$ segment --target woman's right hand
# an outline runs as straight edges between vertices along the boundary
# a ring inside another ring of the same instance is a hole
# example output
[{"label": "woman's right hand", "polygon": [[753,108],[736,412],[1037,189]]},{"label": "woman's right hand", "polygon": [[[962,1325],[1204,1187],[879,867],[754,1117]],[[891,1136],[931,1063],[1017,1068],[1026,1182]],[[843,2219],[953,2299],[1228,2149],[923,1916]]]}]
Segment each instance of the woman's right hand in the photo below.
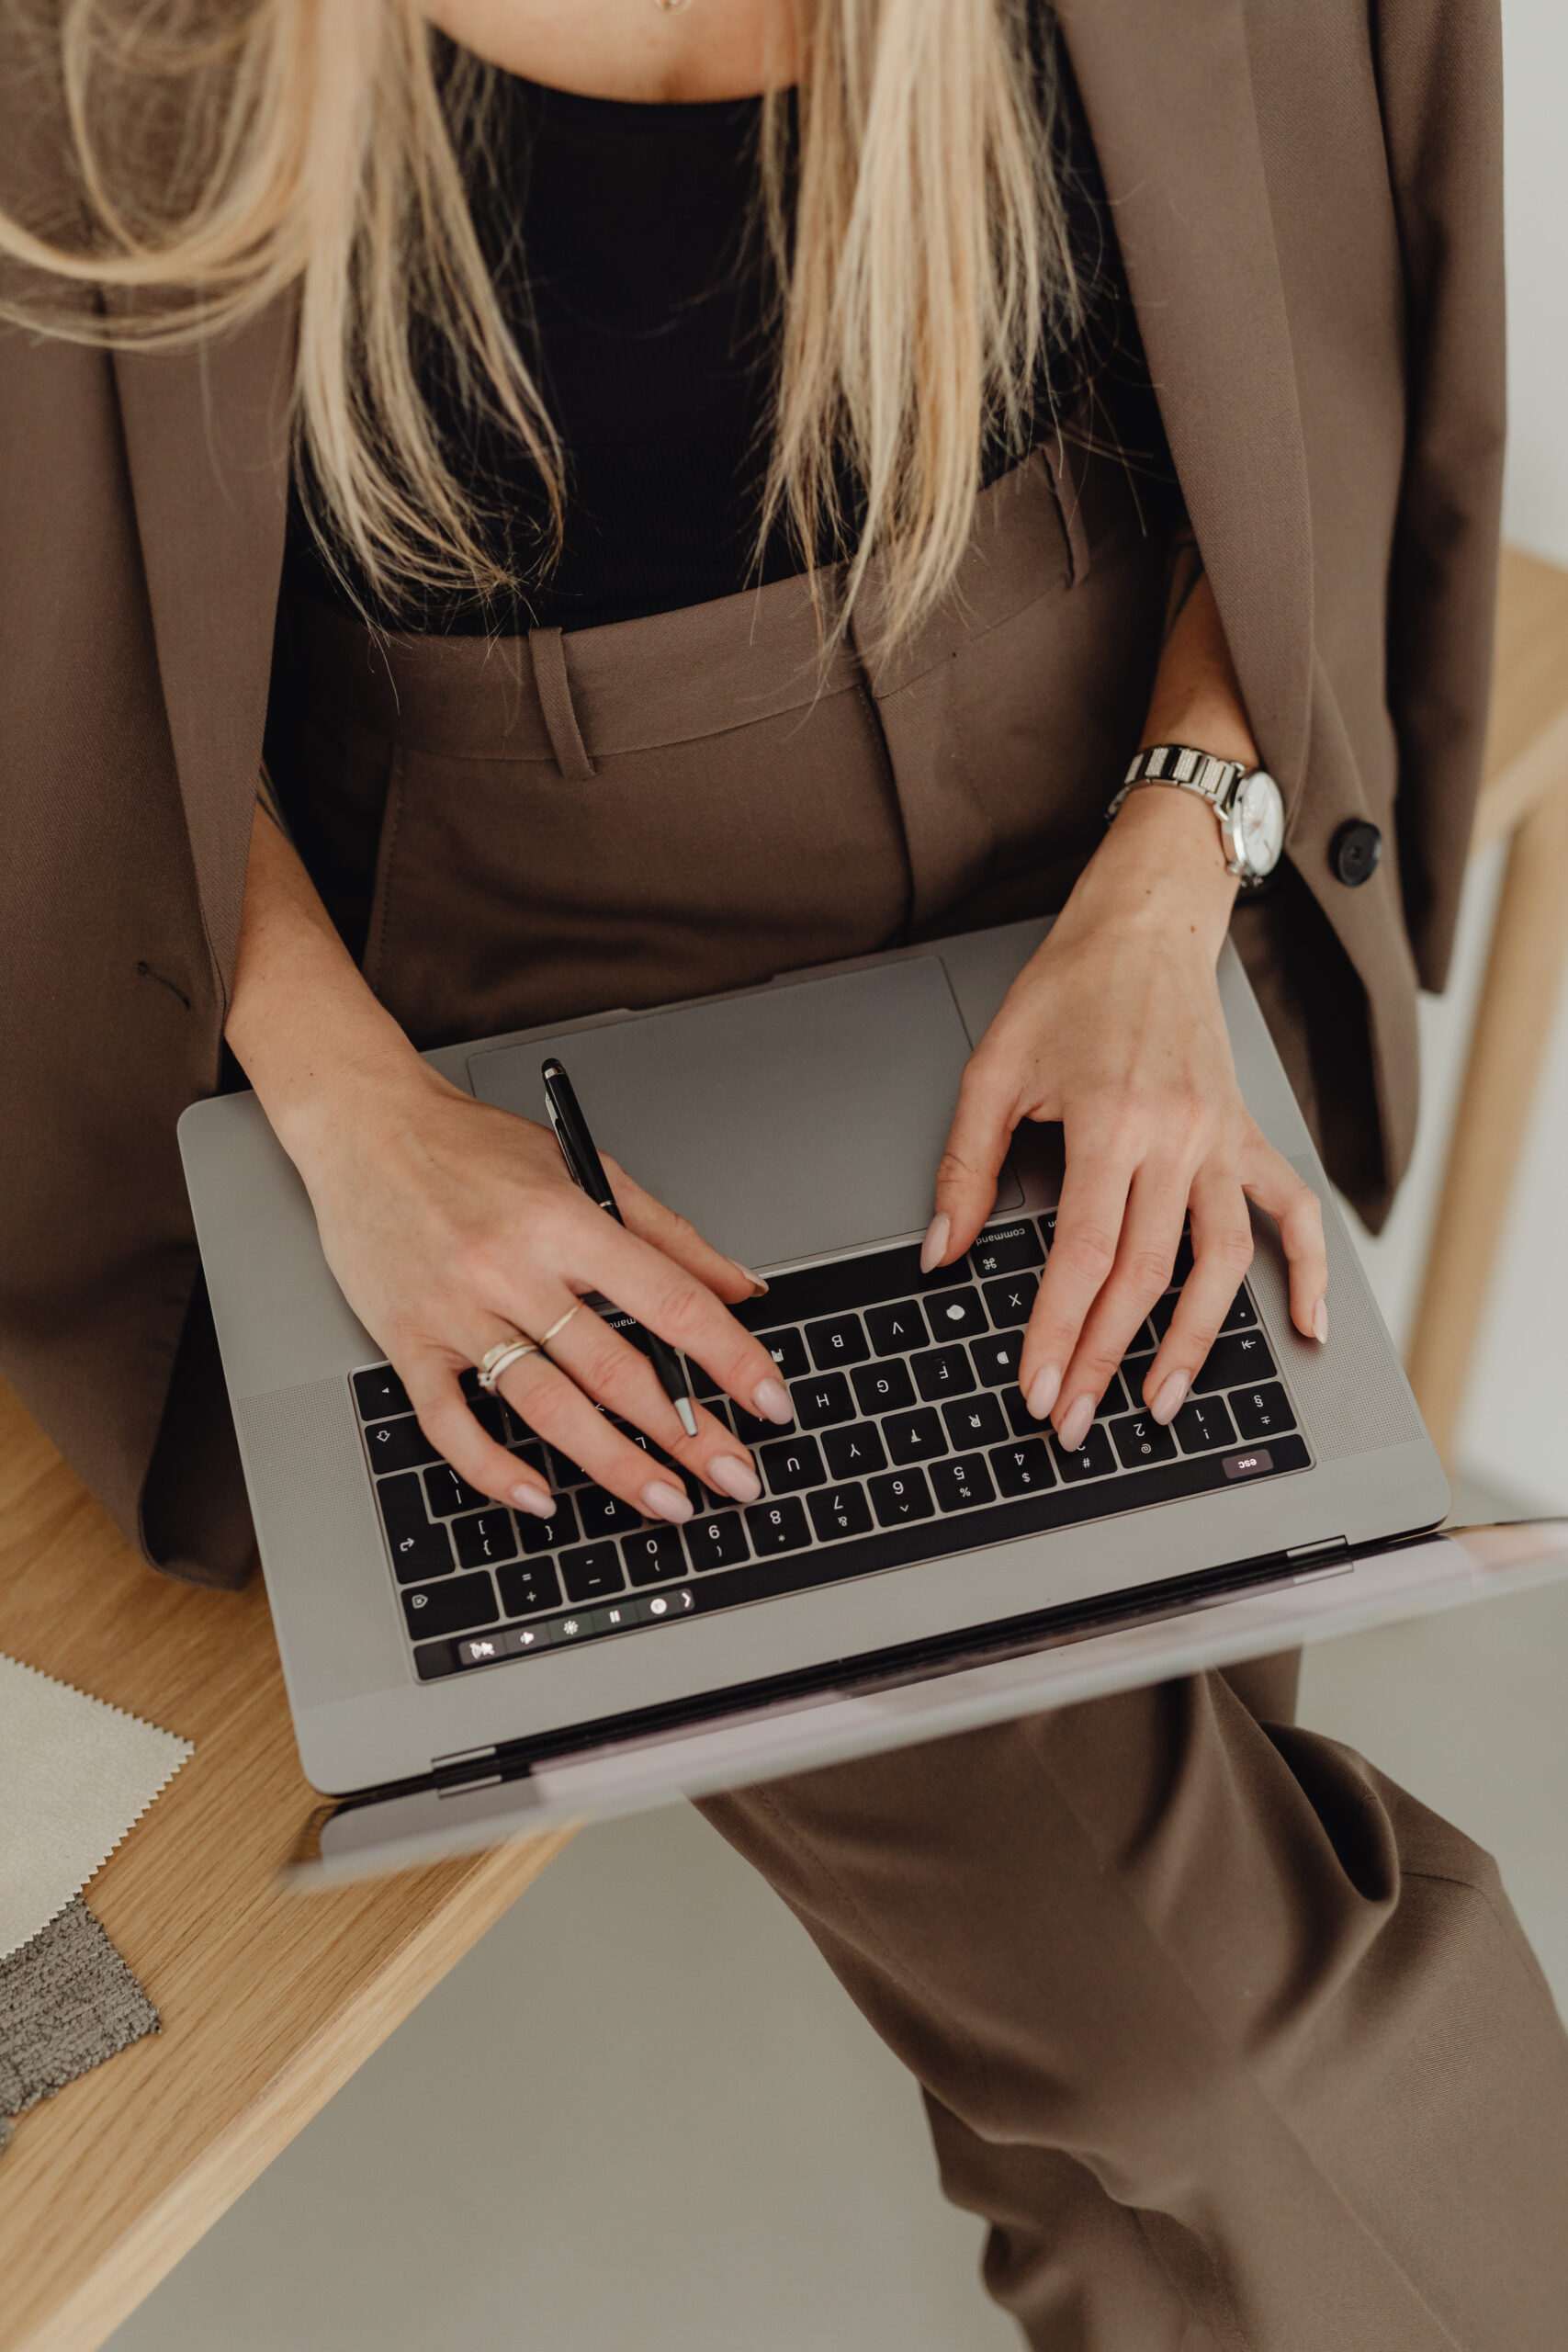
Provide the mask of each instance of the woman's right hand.
[{"label": "woman's right hand", "polygon": [[[725,1308],[756,1295],[756,1281],[607,1161],[625,1230],[572,1185],[550,1131],[477,1102],[425,1065],[353,964],[290,842],[259,808],[254,829],[235,979],[225,1034],[311,1196],[327,1260],[347,1300],[400,1376],[427,1439],[479,1492],[547,1518],[555,1507],[543,1478],[485,1432],[463,1396],[459,1375],[502,1339],[544,1335],[590,1293],[598,1292],[701,1366],[756,1419],[789,1425],[792,1403],[769,1353]],[[693,1515],[682,1483],[615,1425],[619,1419],[715,1492],[750,1502],[761,1492],[748,1450],[716,1416],[696,1405],[697,1435],[688,1439],[648,1359],[583,1304],[544,1352],[530,1352],[502,1374],[498,1389],[518,1418],[604,1487],[648,1516],[678,1521]]]},{"label": "woman's right hand", "polygon": [[[705,1369],[727,1394],[757,1418],[788,1425],[793,1408],[771,1355],[725,1308],[755,1295],[755,1280],[606,1160],[624,1229],[571,1183],[550,1130],[474,1100],[411,1055],[406,1072],[389,1087],[385,1069],[362,1087],[347,1077],[288,1143],[311,1196],[324,1253],[344,1295],[400,1374],[425,1435],[465,1480],[484,1494],[542,1516],[554,1507],[546,1482],[485,1432],[460,1389],[459,1375],[497,1342],[519,1333],[536,1340],[595,1291]],[[761,1492],[749,1452],[718,1418],[696,1406],[697,1435],[688,1438],[648,1358],[584,1305],[549,1344],[505,1369],[497,1389],[522,1421],[604,1487],[650,1518],[682,1521],[693,1514],[684,1487],[615,1424],[626,1422],[713,1491],[747,1502]]]}]

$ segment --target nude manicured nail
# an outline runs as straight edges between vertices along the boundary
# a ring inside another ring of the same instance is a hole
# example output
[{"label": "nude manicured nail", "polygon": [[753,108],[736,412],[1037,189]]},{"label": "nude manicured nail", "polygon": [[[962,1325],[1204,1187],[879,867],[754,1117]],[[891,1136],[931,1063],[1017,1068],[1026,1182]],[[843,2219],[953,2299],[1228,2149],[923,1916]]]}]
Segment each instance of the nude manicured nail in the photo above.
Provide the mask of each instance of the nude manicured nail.
[{"label": "nude manicured nail", "polygon": [[722,1454],[711,1463],[706,1473],[706,1481],[713,1488],[742,1502],[754,1502],[760,1498],[761,1490],[760,1479],[749,1460]]},{"label": "nude manicured nail", "polygon": [[554,1515],[557,1508],[555,1497],[532,1486],[521,1485],[512,1490],[511,1500],[515,1507],[540,1519],[547,1519]]},{"label": "nude manicured nail", "polygon": [[930,1273],[940,1263],[948,1246],[952,1223],[946,1213],[938,1213],[931,1222],[921,1246],[920,1267],[922,1273]]},{"label": "nude manicured nail", "polygon": [[1315,1340],[1321,1345],[1326,1344],[1328,1333],[1328,1319],[1325,1301],[1320,1298],[1315,1304],[1313,1313],[1313,1329]]},{"label": "nude manicured nail", "polygon": [[643,1489],[641,1498],[645,1510],[649,1516],[674,1521],[683,1521],[693,1517],[693,1506],[684,1491],[665,1481],[653,1481]]},{"label": "nude manicured nail", "polygon": [[777,1379],[768,1378],[760,1383],[753,1395],[753,1409],[761,1417],[782,1425],[791,1424],[795,1418],[791,1400],[784,1385]]},{"label": "nude manicured nail", "polygon": [[1054,1364],[1047,1364],[1036,1374],[1027,1396],[1028,1409],[1036,1419],[1043,1420],[1050,1414],[1060,1390],[1062,1376],[1061,1369]]},{"label": "nude manicured nail", "polygon": [[1066,1451],[1076,1451],[1082,1446],[1093,1419],[1097,1402],[1092,1394],[1083,1393],[1074,1398],[1064,1414],[1058,1432],[1061,1444]]},{"label": "nude manicured nail", "polygon": [[739,1275],[751,1285],[753,1296],[760,1297],[768,1294],[769,1285],[765,1279],[739,1261],[731,1259],[729,1262]]},{"label": "nude manicured nail", "polygon": [[1184,1371],[1171,1374],[1161,1385],[1149,1408],[1156,1423],[1168,1425],[1179,1409],[1190,1386],[1190,1375]]}]

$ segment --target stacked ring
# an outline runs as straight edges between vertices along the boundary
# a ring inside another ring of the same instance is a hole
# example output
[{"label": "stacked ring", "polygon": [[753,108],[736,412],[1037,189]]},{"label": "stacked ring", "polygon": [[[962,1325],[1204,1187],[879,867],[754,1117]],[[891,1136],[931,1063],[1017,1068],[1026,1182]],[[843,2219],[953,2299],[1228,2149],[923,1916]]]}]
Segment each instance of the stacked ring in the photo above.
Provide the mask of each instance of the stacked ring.
[{"label": "stacked ring", "polygon": [[540,1351],[538,1343],[519,1335],[497,1343],[486,1351],[476,1367],[479,1387],[488,1393],[493,1392],[500,1375],[510,1365],[527,1354]]}]

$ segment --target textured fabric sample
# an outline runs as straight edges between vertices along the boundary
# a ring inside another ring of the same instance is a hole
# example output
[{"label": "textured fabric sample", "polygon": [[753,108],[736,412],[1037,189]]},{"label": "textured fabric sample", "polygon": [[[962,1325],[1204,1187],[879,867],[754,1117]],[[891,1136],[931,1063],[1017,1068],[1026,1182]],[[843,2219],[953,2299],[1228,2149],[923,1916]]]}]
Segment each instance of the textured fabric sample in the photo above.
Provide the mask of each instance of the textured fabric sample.
[{"label": "textured fabric sample", "polygon": [[4,1656],[0,1656],[0,1960],[28,1942],[77,1895],[192,1750],[189,1743]]},{"label": "textured fabric sample", "polygon": [[10,2135],[10,2120],[147,2034],[160,2030],[157,2011],[92,1912],[78,1896],[27,1944],[0,1962],[0,2149]]}]

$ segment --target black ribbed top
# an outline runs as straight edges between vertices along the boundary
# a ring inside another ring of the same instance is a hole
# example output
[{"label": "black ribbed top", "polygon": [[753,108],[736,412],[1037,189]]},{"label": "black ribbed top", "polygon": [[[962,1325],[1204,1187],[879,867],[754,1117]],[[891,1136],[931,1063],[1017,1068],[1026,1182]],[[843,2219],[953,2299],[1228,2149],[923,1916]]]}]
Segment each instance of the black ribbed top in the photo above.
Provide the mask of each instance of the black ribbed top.
[{"label": "black ribbed top", "polygon": [[[387,627],[441,633],[521,632],[536,624],[575,628],[686,606],[802,570],[800,552],[778,531],[755,567],[755,544],[772,379],[764,258],[754,208],[760,99],[699,104],[638,104],[583,97],[499,75],[482,162],[471,169],[470,201],[488,260],[568,454],[565,547],[549,576],[517,599],[482,607],[471,600],[388,608],[363,595],[371,616]],[[1062,413],[1075,402],[1096,356],[1124,345],[1130,311],[1087,126],[1063,61],[1058,164],[1089,325],[1074,345],[1051,335],[1036,414]],[[536,475],[516,441],[462,404],[439,352],[430,354],[420,377],[458,474],[485,499],[496,546],[527,573],[545,510]],[[296,498],[290,534],[290,574],[306,594],[349,612],[356,609],[318,556]]]}]

